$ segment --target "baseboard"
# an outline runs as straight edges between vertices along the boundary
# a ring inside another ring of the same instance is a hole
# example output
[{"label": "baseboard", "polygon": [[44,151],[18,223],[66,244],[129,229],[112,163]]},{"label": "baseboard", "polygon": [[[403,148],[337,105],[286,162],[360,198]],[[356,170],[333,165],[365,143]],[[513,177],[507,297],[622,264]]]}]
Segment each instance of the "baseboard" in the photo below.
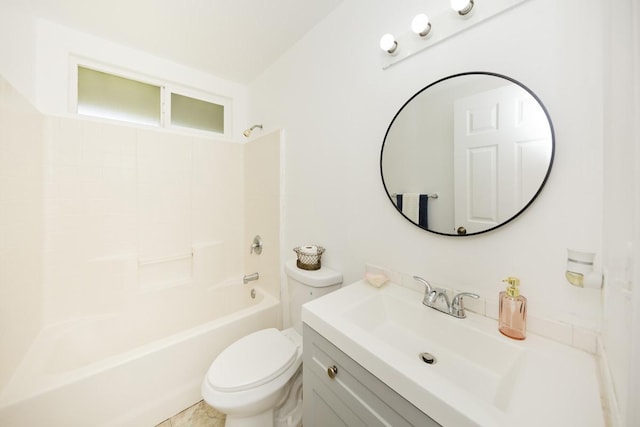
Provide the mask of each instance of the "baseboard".
[{"label": "baseboard", "polygon": [[597,342],[597,355],[600,386],[600,393],[603,412],[605,419],[605,425],[608,427],[624,427],[622,419],[620,415],[620,410],[617,402],[615,390],[606,352],[601,337],[598,337]]}]

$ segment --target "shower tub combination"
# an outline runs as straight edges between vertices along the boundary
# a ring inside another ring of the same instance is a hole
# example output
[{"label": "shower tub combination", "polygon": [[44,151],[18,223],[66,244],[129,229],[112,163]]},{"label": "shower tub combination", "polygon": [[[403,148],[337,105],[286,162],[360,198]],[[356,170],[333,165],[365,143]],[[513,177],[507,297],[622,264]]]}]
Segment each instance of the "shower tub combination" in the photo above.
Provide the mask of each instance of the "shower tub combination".
[{"label": "shower tub combination", "polygon": [[47,328],[40,333],[11,380],[0,394],[0,425],[7,427],[38,426],[132,426],[153,426],[200,400],[200,384],[211,362],[225,348],[234,341],[256,330],[279,326],[280,304],[276,298],[258,288],[254,294],[250,286],[234,284],[202,289],[191,285],[174,290],[167,290],[164,296],[152,294],[132,305],[136,309],[117,314],[91,317],[64,322]]}]

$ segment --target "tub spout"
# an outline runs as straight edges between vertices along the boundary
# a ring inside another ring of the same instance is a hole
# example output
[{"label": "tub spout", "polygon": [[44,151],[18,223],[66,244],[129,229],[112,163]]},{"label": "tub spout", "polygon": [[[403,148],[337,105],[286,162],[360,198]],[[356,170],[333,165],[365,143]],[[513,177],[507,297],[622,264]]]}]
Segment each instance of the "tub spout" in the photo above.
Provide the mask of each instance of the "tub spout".
[{"label": "tub spout", "polygon": [[250,281],[254,281],[259,279],[259,274],[260,273],[256,272],[251,274],[243,276],[243,282],[244,284],[248,284]]}]

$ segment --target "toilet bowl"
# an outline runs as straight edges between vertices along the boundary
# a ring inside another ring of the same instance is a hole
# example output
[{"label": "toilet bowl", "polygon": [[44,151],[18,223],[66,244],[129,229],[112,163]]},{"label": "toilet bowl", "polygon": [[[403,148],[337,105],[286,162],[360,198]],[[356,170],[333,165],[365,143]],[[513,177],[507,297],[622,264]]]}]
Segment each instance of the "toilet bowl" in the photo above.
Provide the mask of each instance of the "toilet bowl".
[{"label": "toilet bowl", "polygon": [[273,328],[256,331],[240,339],[225,349],[212,364],[203,382],[202,393],[205,401],[227,415],[226,427],[241,426],[245,427],[274,425],[273,421],[278,404],[282,402],[289,390],[286,386],[295,381],[295,377],[300,375],[302,360],[302,338],[292,329],[281,331]]},{"label": "toilet bowl", "polygon": [[225,427],[299,427],[302,422],[302,326],[300,317],[302,304],[339,288],[342,281],[341,274],[325,267],[312,271],[298,269],[294,260],[285,263],[285,269],[288,279],[290,302],[289,307],[293,327],[281,331],[274,328],[264,329],[250,334],[233,343],[219,354],[211,365],[202,384],[202,396],[207,403],[227,415]]}]

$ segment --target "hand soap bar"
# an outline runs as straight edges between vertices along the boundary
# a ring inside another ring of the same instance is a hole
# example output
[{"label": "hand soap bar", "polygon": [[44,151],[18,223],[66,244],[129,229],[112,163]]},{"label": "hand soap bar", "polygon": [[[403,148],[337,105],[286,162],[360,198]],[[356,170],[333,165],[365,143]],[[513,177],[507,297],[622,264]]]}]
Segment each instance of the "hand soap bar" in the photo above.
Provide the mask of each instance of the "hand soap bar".
[{"label": "hand soap bar", "polygon": [[502,281],[508,283],[507,290],[499,293],[499,331],[504,335],[517,340],[524,340],[526,337],[526,317],[527,301],[525,297],[519,294],[519,279],[514,277],[510,277]]}]

